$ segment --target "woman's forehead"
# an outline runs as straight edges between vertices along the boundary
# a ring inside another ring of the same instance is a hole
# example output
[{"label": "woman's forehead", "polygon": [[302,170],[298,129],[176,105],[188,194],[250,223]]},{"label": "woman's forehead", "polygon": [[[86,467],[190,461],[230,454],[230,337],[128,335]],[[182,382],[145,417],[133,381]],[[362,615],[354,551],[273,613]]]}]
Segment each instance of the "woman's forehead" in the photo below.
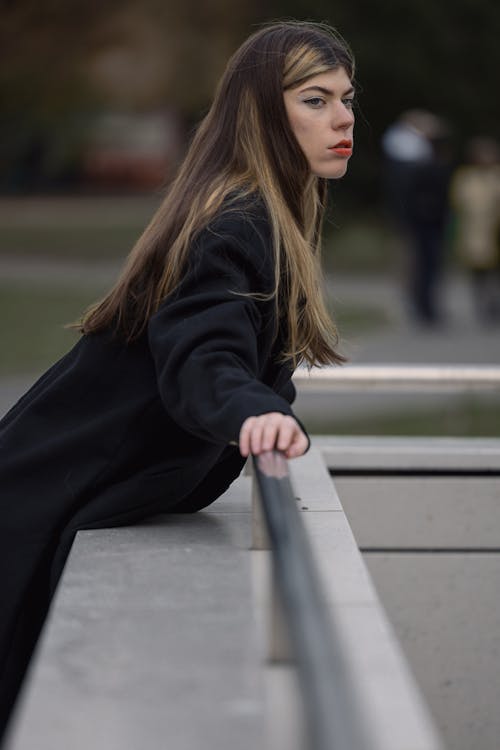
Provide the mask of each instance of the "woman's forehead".
[{"label": "woman's forehead", "polygon": [[353,89],[353,85],[351,79],[344,67],[339,67],[312,76],[300,82],[300,84],[294,88],[301,90],[316,89],[321,89],[327,94],[332,94],[344,93]]}]

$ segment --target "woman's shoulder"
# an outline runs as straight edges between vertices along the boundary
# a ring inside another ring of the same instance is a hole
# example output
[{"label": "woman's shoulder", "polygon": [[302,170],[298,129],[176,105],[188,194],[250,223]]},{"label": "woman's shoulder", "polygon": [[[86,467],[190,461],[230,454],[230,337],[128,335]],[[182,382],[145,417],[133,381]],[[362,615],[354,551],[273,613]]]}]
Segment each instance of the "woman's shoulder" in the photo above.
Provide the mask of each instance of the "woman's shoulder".
[{"label": "woman's shoulder", "polygon": [[264,201],[258,193],[244,194],[232,193],[226,197],[219,209],[205,229],[208,234],[235,240],[237,242],[262,244],[267,247],[271,240],[271,225],[268,212]]},{"label": "woman's shoulder", "polygon": [[219,210],[197,237],[193,247],[192,260],[195,265],[212,255],[223,258],[232,265],[247,266],[265,277],[274,277],[274,253],[271,224],[264,201],[257,195],[232,195],[226,198]]}]

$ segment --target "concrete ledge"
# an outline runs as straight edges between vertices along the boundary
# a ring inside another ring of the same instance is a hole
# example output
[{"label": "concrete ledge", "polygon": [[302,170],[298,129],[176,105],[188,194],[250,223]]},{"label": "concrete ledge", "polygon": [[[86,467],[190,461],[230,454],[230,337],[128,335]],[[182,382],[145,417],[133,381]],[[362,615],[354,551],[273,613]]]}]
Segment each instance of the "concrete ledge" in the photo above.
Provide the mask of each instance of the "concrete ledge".
[{"label": "concrete ledge", "polygon": [[[264,743],[264,673],[252,610],[252,569],[249,548],[251,513],[233,514],[224,512],[224,501],[219,513],[157,517],[139,526],[79,533],[68,562],[13,729],[9,750],[142,750],[212,748],[254,748]],[[233,488],[230,503],[241,501],[249,510],[248,483]]]},{"label": "concrete ledge", "polygon": [[[138,750],[157,750],[162,747],[189,750],[203,746],[209,750],[245,750],[257,746],[274,750],[303,750],[294,666],[272,666],[266,662],[269,608],[270,552],[251,551],[250,478],[242,477],[208,510],[193,516],[161,516],[135,527],[79,533],[66,569],[5,750]],[[361,715],[374,750],[440,750],[442,746],[378,598],[320,453],[315,450],[291,463],[292,478],[332,616],[336,618]]]},{"label": "concrete ledge", "polygon": [[500,473],[500,439],[494,438],[403,437],[354,436],[313,436],[312,445],[319,449],[326,464],[333,473],[347,470],[370,471],[442,471]]},{"label": "concrete ledge", "polygon": [[[342,639],[344,652],[359,703],[359,711],[371,741],[372,750],[436,750],[443,747],[434,724],[380,601],[343,510],[333,482],[323,463],[323,471],[318,470],[318,450],[313,447],[309,453],[291,463],[292,479],[300,478],[303,504],[311,510],[303,511],[304,519],[332,617],[336,620]],[[332,494],[331,510],[314,509],[315,497],[328,493]]]}]

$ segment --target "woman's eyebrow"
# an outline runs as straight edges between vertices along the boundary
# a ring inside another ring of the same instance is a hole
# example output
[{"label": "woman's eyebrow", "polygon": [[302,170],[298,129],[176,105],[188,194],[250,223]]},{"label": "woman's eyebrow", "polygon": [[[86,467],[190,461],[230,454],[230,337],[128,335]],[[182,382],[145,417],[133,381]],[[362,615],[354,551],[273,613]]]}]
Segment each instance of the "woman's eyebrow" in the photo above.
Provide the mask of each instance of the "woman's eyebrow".
[{"label": "woman's eyebrow", "polygon": [[[311,86],[300,90],[300,93],[303,93],[314,90],[324,94],[328,96],[334,96],[335,92],[327,88],[320,86],[314,85],[316,86]],[[342,95],[344,97],[355,93],[355,89],[351,86],[350,88],[345,91]]]}]

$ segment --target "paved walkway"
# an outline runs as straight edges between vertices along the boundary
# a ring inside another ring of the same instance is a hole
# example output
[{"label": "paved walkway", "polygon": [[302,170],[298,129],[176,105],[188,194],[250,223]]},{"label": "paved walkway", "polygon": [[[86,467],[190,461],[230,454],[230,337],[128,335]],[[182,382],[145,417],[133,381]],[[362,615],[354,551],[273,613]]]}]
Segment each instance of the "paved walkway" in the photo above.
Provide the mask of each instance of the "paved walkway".
[{"label": "paved walkway", "polygon": [[397,278],[374,276],[355,277],[341,276],[334,280],[330,280],[329,286],[337,308],[341,311],[342,304],[351,305],[357,303],[384,310],[391,325],[372,333],[359,335],[344,341],[344,349],[353,363],[384,363],[493,364],[500,363],[500,326],[485,327],[475,319],[471,304],[469,289],[465,279],[459,276],[450,277],[443,288],[442,305],[444,313],[444,324],[438,327],[428,328],[418,326],[408,318],[401,286]]}]

